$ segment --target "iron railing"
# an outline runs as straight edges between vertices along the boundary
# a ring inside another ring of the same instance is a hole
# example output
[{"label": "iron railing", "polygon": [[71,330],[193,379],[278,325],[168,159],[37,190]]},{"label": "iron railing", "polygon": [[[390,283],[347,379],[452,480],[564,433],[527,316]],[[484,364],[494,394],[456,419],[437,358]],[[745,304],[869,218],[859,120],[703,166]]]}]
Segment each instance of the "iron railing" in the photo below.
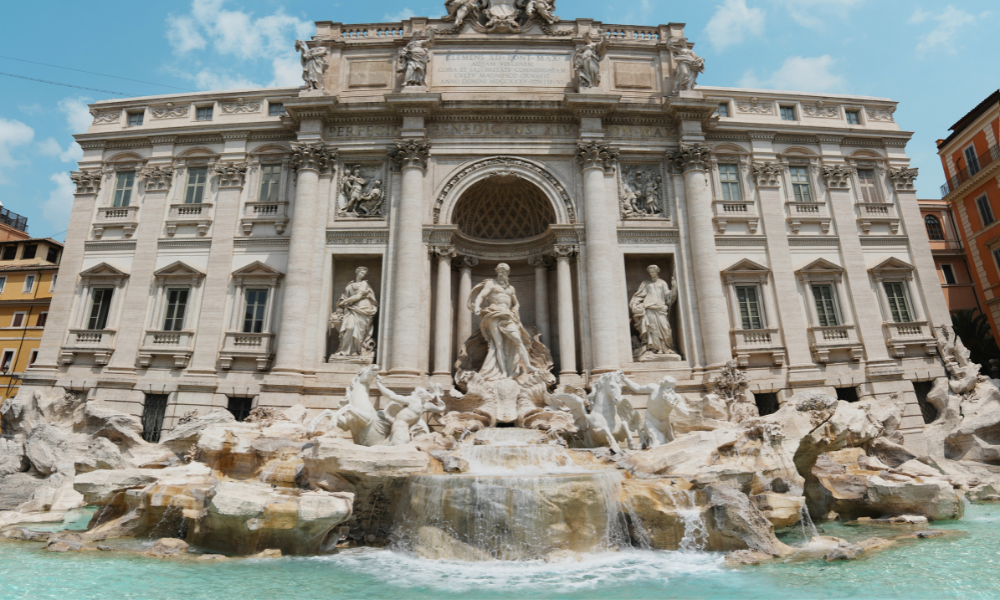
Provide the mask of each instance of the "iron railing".
[{"label": "iron railing", "polygon": [[0,208],[0,223],[7,225],[21,231],[26,232],[28,231],[27,218],[4,208]]},{"label": "iron railing", "polygon": [[943,198],[954,191],[960,186],[985,168],[1000,157],[1000,149],[996,146],[991,146],[987,152],[977,157],[976,161],[972,164],[968,164],[963,168],[954,176],[949,178],[947,182],[941,186],[941,193]]}]

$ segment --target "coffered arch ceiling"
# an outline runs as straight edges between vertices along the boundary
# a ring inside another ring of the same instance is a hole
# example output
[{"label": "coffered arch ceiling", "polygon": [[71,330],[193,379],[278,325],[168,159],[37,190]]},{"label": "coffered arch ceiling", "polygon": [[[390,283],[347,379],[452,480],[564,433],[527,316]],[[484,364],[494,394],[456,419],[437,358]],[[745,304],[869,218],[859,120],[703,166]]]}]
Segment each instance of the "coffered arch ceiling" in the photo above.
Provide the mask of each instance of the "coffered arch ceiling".
[{"label": "coffered arch ceiling", "polygon": [[470,237],[486,240],[514,240],[530,238],[545,233],[552,224],[556,223],[556,214],[549,199],[537,186],[515,175],[497,175],[482,180],[474,184],[462,195],[455,208],[452,220],[462,233]]}]

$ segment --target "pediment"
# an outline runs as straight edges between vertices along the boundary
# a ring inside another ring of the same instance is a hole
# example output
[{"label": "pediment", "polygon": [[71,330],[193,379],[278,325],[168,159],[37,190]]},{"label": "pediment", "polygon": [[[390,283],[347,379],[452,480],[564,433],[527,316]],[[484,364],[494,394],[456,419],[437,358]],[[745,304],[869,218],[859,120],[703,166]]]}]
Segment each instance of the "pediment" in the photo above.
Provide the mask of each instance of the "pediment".
[{"label": "pediment", "polygon": [[820,258],[810,263],[804,267],[796,271],[798,274],[826,274],[841,273],[845,270],[840,266],[835,264],[825,259]]},{"label": "pediment", "polygon": [[259,261],[254,262],[233,272],[233,276],[238,277],[258,276],[263,277],[281,277],[284,275],[275,269]]},{"label": "pediment", "polygon": [[723,273],[728,274],[765,274],[770,273],[770,269],[749,259],[743,259],[724,270]]},{"label": "pediment", "polygon": [[154,272],[154,276],[159,277],[178,277],[203,278],[205,274],[181,261],[177,261],[169,265]]},{"label": "pediment", "polygon": [[103,262],[80,273],[80,277],[128,277],[129,274],[107,263],[103,263]]},{"label": "pediment", "polygon": [[913,265],[894,257],[892,257],[884,261],[878,265],[870,269],[871,272],[876,273],[888,271],[902,271],[911,272],[916,269]]}]

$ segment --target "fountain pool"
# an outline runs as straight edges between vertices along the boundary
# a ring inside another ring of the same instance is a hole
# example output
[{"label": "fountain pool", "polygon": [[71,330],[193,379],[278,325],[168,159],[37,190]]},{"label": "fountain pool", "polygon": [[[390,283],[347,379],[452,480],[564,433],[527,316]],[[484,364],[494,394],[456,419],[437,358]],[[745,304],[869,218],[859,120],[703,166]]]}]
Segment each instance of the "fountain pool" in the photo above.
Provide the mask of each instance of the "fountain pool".
[{"label": "fountain pool", "polygon": [[[513,598],[576,599],[691,599],[738,598],[742,600],[823,599],[994,599],[1000,596],[1000,547],[1000,506],[971,506],[963,520],[936,524],[937,528],[967,531],[967,536],[938,538],[903,545],[861,560],[847,563],[774,563],[756,567],[726,568],[721,554],[629,550],[591,555],[581,563],[512,562],[472,563],[424,560],[391,550],[359,549],[324,557],[202,562],[195,560],[158,560],[120,553],[51,554],[41,550],[41,544],[17,542],[0,543],[0,600],[40,599],[85,600],[101,598],[211,600],[239,597],[247,600],[358,599],[428,600]],[[853,541],[900,531],[885,526],[859,527],[824,524],[825,533]],[[797,527],[788,533],[792,536],[802,536]]]}]

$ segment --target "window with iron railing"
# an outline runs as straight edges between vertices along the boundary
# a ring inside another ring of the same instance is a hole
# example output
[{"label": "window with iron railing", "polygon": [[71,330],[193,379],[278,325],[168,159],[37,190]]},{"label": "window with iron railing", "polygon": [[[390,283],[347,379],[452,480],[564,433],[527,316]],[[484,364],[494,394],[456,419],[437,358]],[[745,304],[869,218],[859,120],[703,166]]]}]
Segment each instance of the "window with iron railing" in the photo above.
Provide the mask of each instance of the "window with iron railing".
[{"label": "window with iron railing", "polygon": [[[955,175],[948,178],[947,182],[941,186],[941,191],[942,197],[946,196],[955,190],[968,180],[1000,158],[1000,149],[995,145],[990,147],[986,152],[977,156],[971,146],[966,149],[966,165],[957,171]],[[969,160],[968,150],[973,150],[972,155],[975,160]]]}]

